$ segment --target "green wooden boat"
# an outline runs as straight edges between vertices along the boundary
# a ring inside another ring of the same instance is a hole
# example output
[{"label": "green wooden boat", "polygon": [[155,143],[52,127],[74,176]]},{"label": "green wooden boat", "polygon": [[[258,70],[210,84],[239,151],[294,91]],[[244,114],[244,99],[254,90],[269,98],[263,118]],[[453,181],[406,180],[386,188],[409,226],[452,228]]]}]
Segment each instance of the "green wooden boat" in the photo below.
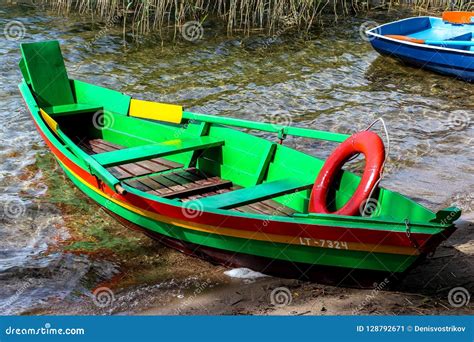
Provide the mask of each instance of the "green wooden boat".
[{"label": "green wooden boat", "polygon": [[[336,142],[352,151],[355,139],[349,135],[186,112],[179,106],[134,99],[120,92],[68,78],[58,41],[21,44],[22,58],[19,65],[23,76],[19,88],[39,132],[69,179],[88,196],[120,220],[140,227],[145,233],[178,250],[228,266],[245,266],[265,273],[359,286],[372,283],[377,277],[399,277],[435,248],[455,230],[453,222],[461,216],[458,208],[449,208],[434,212],[397,193],[378,186],[377,174],[367,169],[362,178],[350,172],[337,172],[345,160],[337,150],[326,162],[284,145],[284,138],[288,135]],[[345,211],[349,203],[365,209],[367,200],[377,201],[378,207],[369,215]],[[274,133],[275,142],[246,133],[245,129]],[[341,157],[339,162],[328,169],[327,164],[334,155]],[[327,211],[317,210],[317,191]],[[367,163],[373,163],[372,155],[367,157]]]}]

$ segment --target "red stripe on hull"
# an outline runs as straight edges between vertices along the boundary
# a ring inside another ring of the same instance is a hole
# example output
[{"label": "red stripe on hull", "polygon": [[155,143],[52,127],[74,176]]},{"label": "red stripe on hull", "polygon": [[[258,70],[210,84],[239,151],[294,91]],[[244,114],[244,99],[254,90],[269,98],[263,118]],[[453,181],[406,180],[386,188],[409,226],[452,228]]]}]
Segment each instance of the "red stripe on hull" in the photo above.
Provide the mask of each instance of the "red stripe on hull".
[{"label": "red stripe on hull", "polygon": [[[102,182],[99,182],[97,178],[76,164],[64,155],[43,133],[32,115],[36,127],[45,142],[58,159],[87,183],[120,201],[160,215],[184,221],[218,227],[223,227],[249,231],[256,231],[270,234],[291,236],[338,241],[342,241],[371,244],[379,244],[396,246],[413,247],[413,243],[405,233],[358,228],[357,229],[340,227],[315,225],[302,225],[298,223],[274,221],[204,212],[196,218],[186,218],[181,207],[158,202],[129,193],[122,195],[116,193]],[[418,245],[421,250],[432,235],[428,234],[412,233],[411,237]]]}]

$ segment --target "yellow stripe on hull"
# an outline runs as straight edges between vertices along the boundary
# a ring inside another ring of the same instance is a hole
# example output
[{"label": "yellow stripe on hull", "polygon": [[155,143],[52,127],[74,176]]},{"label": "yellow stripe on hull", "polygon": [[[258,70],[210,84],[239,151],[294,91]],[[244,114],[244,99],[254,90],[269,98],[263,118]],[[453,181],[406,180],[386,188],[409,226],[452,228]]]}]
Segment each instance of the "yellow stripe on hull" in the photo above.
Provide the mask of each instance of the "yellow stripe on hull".
[{"label": "yellow stripe on hull", "polygon": [[83,184],[103,197],[122,207],[135,213],[153,220],[177,226],[183,228],[207,233],[251,240],[256,240],[269,242],[296,245],[300,245],[317,248],[336,249],[377,253],[397,254],[411,256],[419,255],[419,251],[415,248],[410,247],[377,245],[340,241],[312,239],[312,238],[289,236],[239,230],[231,228],[217,227],[196,223],[190,225],[188,221],[179,220],[157,214],[140,208],[119,200],[105,193],[91,185],[75,173],[63,163],[59,161],[64,168]]},{"label": "yellow stripe on hull", "polygon": [[48,114],[42,109],[40,107],[40,113],[43,118],[50,129],[53,130],[54,133],[57,133],[57,129],[58,125],[56,121]]}]

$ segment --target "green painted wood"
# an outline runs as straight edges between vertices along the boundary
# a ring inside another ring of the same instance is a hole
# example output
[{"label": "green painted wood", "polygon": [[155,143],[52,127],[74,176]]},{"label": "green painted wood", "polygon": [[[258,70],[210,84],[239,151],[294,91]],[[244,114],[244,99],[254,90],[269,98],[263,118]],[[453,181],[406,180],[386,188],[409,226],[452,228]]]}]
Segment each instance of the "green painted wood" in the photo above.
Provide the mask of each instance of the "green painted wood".
[{"label": "green painted wood", "polygon": [[[188,161],[184,164],[185,168],[195,167],[197,163],[197,161],[202,152],[201,150],[194,150],[192,154]],[[199,126],[197,131],[197,135],[200,136],[205,136],[209,134],[209,130],[210,124],[206,122],[202,122]]]},{"label": "green painted wood", "polygon": [[[378,203],[381,208],[381,214],[376,217],[354,217],[326,214],[314,214],[297,217],[274,217],[275,221],[294,222],[303,225],[311,225],[316,224],[328,226],[337,226],[349,228],[356,235],[359,228],[402,232],[406,230],[404,219],[409,219],[412,232],[417,233],[435,234],[442,233],[447,227],[434,221],[435,215],[432,211],[397,193],[382,188]],[[278,145],[276,154],[267,176],[267,181],[276,180],[283,174],[290,178],[297,178],[303,176],[308,180],[313,181],[324,161],[305,154],[285,146]],[[100,170],[91,172],[99,177],[106,178],[106,174],[100,175],[101,165],[90,166],[93,162],[90,157],[77,151],[73,155],[74,145],[69,146],[61,142],[46,126],[39,115],[37,99],[33,97],[31,89],[23,79],[19,87],[26,104],[39,128],[58,150],[82,168]],[[125,142],[131,137],[142,136],[148,140],[163,139],[163,135],[184,138],[187,134],[186,126],[182,125],[169,126],[147,122],[146,131],[142,125],[146,120],[137,120],[121,115],[115,115],[115,124],[119,121],[117,117],[131,119],[123,122],[121,141]],[[237,149],[247,149],[249,145],[259,152],[255,156],[263,156],[263,146],[270,143],[266,140],[249,135],[239,131],[233,139],[227,139],[224,146],[231,145]],[[239,160],[226,160],[227,165],[222,165],[228,180],[240,182],[241,174],[246,174],[239,169]],[[161,198],[151,194],[142,193],[124,185],[126,190],[137,195],[159,202],[177,205],[174,201]],[[209,136],[220,139],[233,129],[220,126],[219,135],[215,129]],[[261,219],[262,215],[251,213],[240,213],[229,211],[228,215]],[[215,236],[215,245],[220,248],[226,248],[221,236]],[[249,250],[254,254],[263,252],[264,246],[254,246]],[[206,208],[207,212],[223,214],[221,209]],[[308,260],[315,260],[316,256],[312,249],[308,256]],[[358,263],[354,259],[354,255],[348,256],[348,264]],[[289,258],[301,258],[301,253],[297,252]],[[110,208],[121,216],[126,217],[127,214]],[[289,198],[297,197],[304,192],[299,192],[296,196],[290,195],[282,196]],[[250,154],[242,154],[241,159],[246,160]],[[143,223],[142,218],[138,217],[136,222]],[[352,179],[359,180],[357,176],[351,174]],[[203,236],[202,242],[206,244],[208,240]],[[333,255],[327,261],[333,263]],[[217,170],[215,176],[220,171],[216,165]],[[242,247],[236,243],[235,248]],[[281,252],[275,248],[274,253]],[[136,144],[144,144],[136,140]],[[363,255],[359,261],[365,260]],[[364,263],[359,267],[367,267]],[[104,199],[104,205],[109,202]],[[186,233],[182,238],[187,239]],[[352,195],[346,190],[348,196]],[[195,125],[191,122],[188,126]],[[158,221],[152,224],[160,224]]]},{"label": "green painted wood", "polygon": [[25,43],[21,44],[21,50],[26,69],[30,78],[31,85],[41,106],[50,106],[68,104],[74,103],[74,99],[58,41],[48,41],[46,42]]},{"label": "green painted wood", "polygon": [[119,150],[97,154],[92,157],[104,167],[116,166],[117,165],[149,159],[163,157],[171,155],[190,151],[207,149],[224,145],[224,141],[208,137],[183,140],[179,139],[172,140],[161,143],[140,146]]},{"label": "green painted wood", "polygon": [[[261,163],[268,141],[240,132],[233,134],[232,138],[227,139],[228,132],[221,131],[217,132],[213,127],[224,128],[233,131],[232,129],[220,125],[233,125],[235,121],[229,122],[225,117],[223,121],[216,122],[221,118],[216,118],[214,123],[207,119],[200,122],[211,122],[210,136],[218,139],[225,140],[225,147],[232,151],[221,158],[218,153],[206,153],[206,160],[213,175],[221,175],[225,178],[237,184],[241,184],[244,177],[247,186],[251,186],[255,178],[253,164]],[[381,211],[379,217],[382,221],[376,222],[374,217],[367,221],[372,223],[375,229],[395,229],[388,222],[402,222],[405,218],[409,219],[411,224],[428,222],[435,217],[434,213],[428,209],[397,193],[381,189],[379,200]],[[289,178],[295,178],[304,177],[307,181],[316,177],[324,161],[283,146],[278,146],[273,161],[270,165],[266,178],[267,182],[281,178],[282,173]],[[185,125],[159,125],[147,122],[146,130],[141,125],[145,120],[134,121],[132,117],[131,120],[123,123],[121,135],[116,137],[126,142],[130,136],[162,141],[174,137],[179,137],[183,139],[190,133]],[[314,131],[289,127],[283,127],[267,124],[263,126],[256,122],[254,126],[242,121],[238,127],[253,128],[278,133],[289,133],[294,132],[303,136],[316,134],[319,139],[325,135],[318,135]],[[345,171],[343,178],[336,196],[336,203],[342,203],[351,196],[353,188],[350,183],[354,182],[355,186],[360,178]],[[34,118],[38,122],[37,108],[39,99],[32,96],[31,91],[24,81],[21,87],[23,95]],[[115,103],[113,96],[101,98],[101,94],[94,94],[95,86],[87,85],[87,95],[99,105],[109,106]],[[294,198],[288,206],[304,212],[306,206],[303,200],[296,198],[304,192],[300,192],[295,196],[283,196],[286,204],[286,198]],[[119,100],[125,103],[119,116],[126,118],[125,114],[128,108],[127,96],[113,91],[109,92],[120,95]],[[349,226],[357,227],[358,218],[352,217],[345,223]],[[320,216],[302,219],[302,221],[320,221],[324,218]],[[70,149],[56,142],[56,147],[68,154]],[[330,218],[329,224],[337,224],[341,222],[342,218]],[[79,165],[84,165],[83,159],[74,157]],[[143,143],[136,139],[133,143],[138,145]],[[215,159],[211,161],[207,159],[215,154]],[[73,85],[82,83],[74,80]],[[246,212],[243,216],[253,216]],[[341,139],[339,135],[333,142]],[[92,103],[84,99],[83,103]],[[397,229],[404,229],[401,224]],[[433,227],[438,224],[433,222]],[[172,157],[180,157],[184,154]],[[334,133],[324,132],[331,135]]]},{"label": "green painted wood", "polygon": [[183,112],[183,119],[199,121],[245,128],[269,132],[277,133],[280,135],[290,135],[315,139],[338,142],[342,142],[347,139],[350,135],[337,133],[315,130],[304,128],[285,126],[274,124],[224,117],[188,112]]},{"label": "green painted wood", "polygon": [[[312,156],[296,150],[284,145],[278,145],[272,162],[269,167],[266,178],[266,182],[277,180],[282,178],[282,176],[301,179],[313,184],[323,164],[323,161]],[[309,193],[311,191],[306,191],[295,194],[273,199],[299,212],[306,212],[308,207]]]},{"label": "green painted wood", "polygon": [[108,171],[98,163],[89,155],[76,145],[59,129],[57,131],[59,136],[70,150],[77,156],[84,160],[89,169],[91,173],[100,179],[112,189],[115,191],[115,186],[121,182]]},{"label": "green painted wood", "polygon": [[275,154],[277,148],[277,144],[273,143],[268,146],[268,150],[264,158],[262,158],[260,167],[259,168],[256,181],[256,185],[262,183],[266,176],[271,162],[272,161]]},{"label": "green painted wood", "polygon": [[72,83],[73,92],[77,103],[84,103],[95,106],[105,108],[103,109],[109,111],[123,115],[127,115],[130,103],[131,97],[124,94],[123,93],[77,80],[73,80]]},{"label": "green painted wood", "polygon": [[19,67],[23,77],[26,83],[29,84],[31,83],[30,77],[27,70],[25,62],[23,58],[21,58],[19,63]]},{"label": "green painted wood", "polygon": [[209,136],[224,140],[227,142],[218,153],[206,153],[199,158],[198,164],[201,169],[208,174],[217,175],[222,178],[232,180],[235,184],[245,187],[255,185],[262,167],[262,161],[268,154],[268,149],[272,142],[260,138],[232,128],[214,124],[210,124]]},{"label": "green painted wood", "polygon": [[[387,215],[374,217],[345,216],[329,214],[312,214],[298,215],[296,214],[292,217],[274,217],[275,221],[286,222],[294,222],[303,225],[319,225],[344,227],[352,230],[352,234],[357,234],[357,229],[371,229],[384,231],[405,232],[406,228],[404,217],[410,220],[411,231],[414,233],[437,234],[442,233],[446,230],[446,226],[432,221],[435,215],[432,211],[419,205],[414,205],[413,201],[397,193],[382,188],[382,197],[379,203]],[[38,113],[38,106],[34,98],[30,89],[24,80],[19,85],[20,91],[28,109],[39,128],[47,138],[55,147],[68,158],[81,167],[85,169],[89,169],[89,167],[82,158],[78,158],[66,145],[59,141],[52,131],[50,131]],[[126,191],[148,199],[169,204],[176,205],[175,201],[161,198],[154,195],[141,192],[125,185],[123,185]],[[261,215],[252,213],[242,213],[231,211],[228,215],[247,217],[261,219]],[[224,212],[220,209],[206,208],[206,211],[221,214]],[[284,146],[278,145],[278,149],[290,150],[296,153],[301,153]],[[297,163],[292,167],[299,170],[302,163]],[[286,169],[284,172],[291,173],[291,169]],[[312,157],[302,154],[308,158]],[[312,159],[319,161],[317,158]],[[396,207],[397,211],[393,211]]]},{"label": "green painted wood", "polygon": [[76,156],[84,161],[88,167],[90,172],[101,180],[115,191],[115,186],[121,182],[115,177],[95,160],[91,156],[86,153],[78,146],[57,126],[55,134]]},{"label": "green painted wood", "polygon": [[449,207],[438,211],[436,214],[436,217],[431,221],[434,222],[440,223],[444,225],[449,225],[453,223],[455,221],[460,218],[461,214],[462,213],[460,209],[456,207]]},{"label": "green painted wood", "polygon": [[[166,136],[160,130],[158,135],[155,132],[155,139],[153,140],[148,138],[143,135],[139,136],[135,135],[130,129],[126,132],[112,128],[101,128],[102,139],[106,140],[113,143],[128,147],[133,147],[159,143],[173,138],[167,139]],[[182,153],[177,155],[171,155],[163,159],[167,160],[174,163],[183,164],[187,161],[191,152],[186,153]],[[115,120],[119,117],[124,118],[128,118],[121,115],[116,115],[114,118],[113,126],[115,126],[119,120]]]},{"label": "green painted wood", "polygon": [[[112,212],[130,221],[160,234],[199,245],[212,247],[227,251],[267,257],[274,259],[306,263],[312,265],[314,264],[362,269],[382,270],[396,273],[404,271],[417,260],[417,256],[409,257],[403,255],[361,252],[341,249],[315,248],[298,245],[292,245],[231,237],[188,229],[154,220],[130,211],[103,197],[84,185],[65,168],[65,172],[75,185],[89,197]],[[124,185],[127,191],[133,192],[135,190]]]},{"label": "green painted wood", "polygon": [[196,200],[201,205],[205,207],[224,209],[229,209],[257,202],[261,201],[293,192],[301,191],[310,187],[313,185],[301,180],[288,178],[265,183],[250,187],[236,190],[229,192]]},{"label": "green painted wood", "polygon": [[57,117],[57,116],[70,115],[82,113],[86,113],[95,112],[102,110],[102,107],[86,104],[79,104],[76,103],[72,104],[68,104],[49,107],[44,108],[45,111],[52,116]]},{"label": "green painted wood", "polygon": [[28,109],[32,114],[35,118],[35,116],[40,117],[39,113],[39,109],[38,105],[35,100],[31,91],[30,88],[26,82],[26,80],[22,80],[18,87]]}]

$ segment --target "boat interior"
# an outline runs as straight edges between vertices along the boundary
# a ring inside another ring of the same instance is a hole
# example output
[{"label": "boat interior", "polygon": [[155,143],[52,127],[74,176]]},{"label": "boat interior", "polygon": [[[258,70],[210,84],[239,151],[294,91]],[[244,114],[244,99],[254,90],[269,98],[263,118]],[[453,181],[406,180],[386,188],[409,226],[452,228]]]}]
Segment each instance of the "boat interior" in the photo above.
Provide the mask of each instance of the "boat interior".
[{"label": "boat interior", "polygon": [[[168,199],[173,199],[183,202],[228,193],[241,188],[229,180],[224,179],[217,175],[205,173],[195,166],[187,165],[164,158],[152,158],[139,161],[120,164],[107,168],[110,173],[127,185],[147,193]],[[263,197],[257,201],[246,205],[242,203],[235,203],[235,207],[230,205],[232,210],[259,214],[291,216],[295,210],[271,200],[267,200]],[[94,139],[75,136],[74,139],[81,148],[87,153],[94,156],[99,154],[126,149],[126,147],[100,138]]]},{"label": "boat interior", "polygon": [[[281,130],[269,124],[251,122],[182,112],[181,107],[138,100],[116,91],[68,78],[58,42],[45,43],[22,44],[22,58],[20,65],[24,78],[23,86],[46,115],[42,118],[65,148],[90,165],[97,165],[107,177],[154,198],[181,203],[198,199],[204,208],[221,209],[260,215],[285,217],[308,213],[308,204],[311,188],[324,161],[279,143],[285,137],[275,133],[274,142],[247,133],[244,129],[260,129],[277,132]],[[391,219],[401,222],[408,217],[415,222],[426,222],[435,218],[435,213],[399,194],[379,187],[373,196],[379,201],[378,209],[372,213],[372,217]],[[339,175],[329,194],[329,209],[334,210],[342,207],[350,198],[358,186],[361,177],[343,170]],[[297,128],[300,135],[312,136],[316,139],[339,141],[346,139],[346,135]]]},{"label": "boat interior", "polygon": [[[292,193],[295,199],[288,197],[286,202],[307,201],[314,180],[315,174],[298,179],[297,177],[282,178],[287,167],[280,165],[281,174],[277,173],[277,167],[270,169],[276,150],[276,144],[254,137],[238,131],[228,132],[228,128],[196,124],[190,124],[181,132],[177,125],[169,125],[123,116],[112,116],[104,122],[113,122],[113,126],[97,128],[89,123],[94,122],[93,113],[82,113],[78,115],[56,117],[59,126],[83,151],[90,155],[115,177],[124,184],[152,195],[182,202],[199,199],[204,206],[250,213],[277,216],[290,216],[297,212],[295,204],[275,201],[275,197],[283,196]],[[211,136],[221,130],[222,139]],[[205,126],[212,132],[201,136]],[[123,131],[121,127],[133,127],[132,121],[137,127]],[[265,183],[269,176],[276,180]],[[135,131],[142,133],[136,136]],[[181,136],[175,137],[179,132]]]},{"label": "boat interior", "polygon": [[[378,29],[378,33],[382,35],[400,35],[415,39],[441,41],[474,41],[474,24],[460,24],[446,19],[448,18],[424,17],[415,17],[383,25]],[[469,46],[457,45],[450,48],[467,51],[474,51],[474,46]]]}]

